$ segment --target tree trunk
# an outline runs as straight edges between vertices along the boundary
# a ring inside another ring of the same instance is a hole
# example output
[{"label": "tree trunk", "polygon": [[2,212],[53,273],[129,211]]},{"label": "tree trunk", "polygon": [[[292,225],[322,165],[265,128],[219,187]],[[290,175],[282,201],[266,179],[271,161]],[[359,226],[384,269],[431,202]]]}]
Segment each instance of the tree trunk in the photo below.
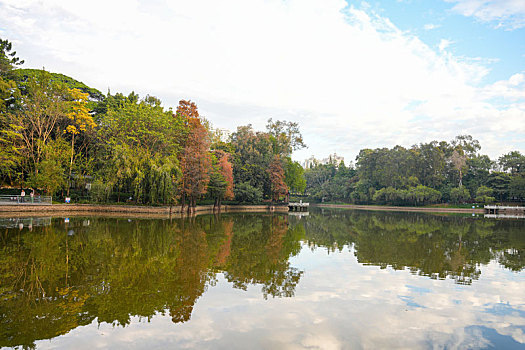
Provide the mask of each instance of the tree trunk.
[{"label": "tree trunk", "polygon": [[71,148],[71,152],[70,163],[68,181],[68,187],[66,195],[68,198],[69,196],[71,184],[71,178],[73,161],[74,153],[74,132],[72,135]]}]

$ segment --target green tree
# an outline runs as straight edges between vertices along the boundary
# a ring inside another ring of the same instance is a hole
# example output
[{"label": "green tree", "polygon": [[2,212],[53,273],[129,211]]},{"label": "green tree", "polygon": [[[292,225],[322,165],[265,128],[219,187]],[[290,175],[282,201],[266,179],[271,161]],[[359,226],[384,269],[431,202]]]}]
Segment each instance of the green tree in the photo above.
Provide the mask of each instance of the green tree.
[{"label": "green tree", "polygon": [[467,201],[471,198],[469,190],[465,187],[464,188],[463,186],[454,188],[450,191],[450,195],[451,199],[454,203],[466,202]]},{"label": "green tree", "polygon": [[268,121],[266,128],[271,138],[273,145],[273,152],[284,157],[289,157],[293,151],[301,149],[306,147],[299,129],[298,123],[294,122],[280,121],[278,120],[274,122],[271,118]]},{"label": "green tree", "polygon": [[464,185],[468,188],[471,193],[476,193],[477,189],[482,186],[486,186],[487,184],[490,172],[493,167],[493,163],[487,155],[480,155],[472,158],[467,159],[467,164],[468,170],[463,179]]},{"label": "green tree", "polygon": [[289,157],[285,161],[285,183],[289,188],[291,193],[304,193],[306,186],[306,180],[304,176],[304,170],[302,166],[297,162],[292,161]]},{"label": "green tree", "polygon": [[418,185],[417,187],[410,187],[407,191],[406,197],[408,201],[413,201],[417,205],[433,203],[437,202],[441,199],[442,195],[439,191],[422,185]]},{"label": "green tree", "polygon": [[181,144],[187,129],[184,119],[173,115],[171,110],[165,111],[160,104],[159,100],[149,96],[140,101],[137,95],[132,93],[127,98],[121,95],[113,96],[108,96],[108,112],[100,117],[97,130],[99,141],[97,172],[97,178],[107,186],[104,192],[110,193],[112,189],[117,191],[117,202],[121,193],[132,197],[137,203],[170,204],[175,200],[177,192],[177,184],[180,180],[181,170],[178,157],[182,148]]},{"label": "green tree", "polygon": [[501,156],[497,161],[504,171],[508,171],[512,174],[516,174],[520,173],[525,172],[525,156],[518,151],[513,151]]},{"label": "green tree", "polygon": [[49,195],[54,195],[57,191],[66,187],[67,182],[66,171],[68,163],[68,158],[69,148],[67,142],[61,138],[49,141],[43,149],[42,158],[37,165],[36,171],[30,174],[27,181],[27,184],[34,188],[44,189]]},{"label": "green tree", "polygon": [[13,185],[13,181],[17,176],[17,169],[20,165],[22,161],[21,152],[21,139],[20,134],[22,127],[13,124],[12,117],[9,113],[13,111],[20,97],[18,88],[16,83],[13,79],[13,71],[17,65],[21,65],[25,62],[16,57],[16,52],[12,51],[12,44],[7,40],[0,38],[0,182],[7,182]]},{"label": "green tree", "polygon": [[241,183],[248,183],[253,187],[257,188],[265,195],[270,196],[271,192],[270,180],[267,171],[268,167],[273,158],[273,145],[271,140],[269,134],[260,132],[255,132],[250,125],[238,127],[236,132],[232,133],[232,144],[235,150],[233,157],[233,174],[236,186]]},{"label": "green tree", "polygon": [[468,158],[472,158],[477,155],[477,153],[481,148],[479,141],[475,139],[470,135],[457,135],[454,140],[451,141],[452,148],[459,151],[461,155],[465,155]]},{"label": "green tree", "polygon": [[210,180],[208,186],[208,196],[215,200],[214,206],[220,208],[222,199],[231,200],[234,198],[233,187],[233,179],[232,166],[228,159],[230,155],[217,149],[212,156],[212,167],[210,173]]},{"label": "green tree", "polygon": [[23,167],[25,173],[37,176],[41,168],[40,163],[43,160],[44,152],[47,152],[49,142],[56,138],[63,133],[63,126],[66,119],[68,106],[66,102],[68,98],[68,93],[64,86],[51,80],[48,72],[41,70],[39,77],[34,77],[28,82],[26,94],[22,95],[20,104],[21,108],[16,110],[11,116],[12,131],[16,132],[20,135],[21,143],[20,151],[24,160]]},{"label": "green tree", "polygon": [[478,188],[476,192],[476,196],[475,200],[478,202],[483,203],[491,203],[495,201],[495,197],[492,197],[493,191],[492,189],[485,186],[482,186]]},{"label": "green tree", "polygon": [[12,43],[5,39],[0,39],[0,77],[3,78],[8,78],[8,79],[12,78],[12,72],[16,66],[21,65],[25,62],[16,56],[16,51],[12,51]]},{"label": "green tree", "polygon": [[251,185],[247,182],[245,182],[236,184],[234,191],[235,195],[235,200],[236,200],[242,203],[249,203],[253,204],[262,202],[263,197],[263,193],[260,189]]},{"label": "green tree", "polygon": [[445,153],[441,147],[439,147],[437,141],[432,141],[432,142],[413,147],[411,156],[416,164],[416,171],[413,172],[418,179],[423,185],[435,188],[441,186],[445,179],[445,164],[446,162]]},{"label": "green tree", "polygon": [[522,175],[517,175],[512,177],[509,184],[509,195],[519,200],[525,200],[525,174],[520,174]]},{"label": "green tree", "polygon": [[501,172],[492,172],[489,176],[487,183],[487,187],[492,188],[494,196],[497,200],[502,201],[506,200],[509,195],[509,185],[511,180],[511,176],[509,174]]}]

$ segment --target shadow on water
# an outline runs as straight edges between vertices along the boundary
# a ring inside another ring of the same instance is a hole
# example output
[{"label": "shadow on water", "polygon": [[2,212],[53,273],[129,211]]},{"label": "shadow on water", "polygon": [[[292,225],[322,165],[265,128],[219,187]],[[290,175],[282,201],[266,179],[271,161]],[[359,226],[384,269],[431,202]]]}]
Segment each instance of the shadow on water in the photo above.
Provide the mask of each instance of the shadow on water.
[{"label": "shadow on water", "polygon": [[18,346],[33,348],[37,339],[50,339],[95,320],[121,326],[127,326],[135,315],[149,320],[157,314],[169,315],[174,323],[189,322],[196,300],[217,283],[220,273],[234,288],[245,290],[251,285],[260,286],[262,297],[293,297],[304,272],[291,266],[290,258],[297,255],[304,246],[314,249],[321,247],[333,251],[351,247],[360,263],[400,269],[408,268],[415,274],[438,279],[453,278],[457,283],[470,284],[480,276],[479,265],[495,260],[510,271],[520,271],[525,267],[523,223],[408,213],[381,213],[324,209],[312,211],[309,216],[296,216],[246,213],[242,214],[207,215],[175,220],[158,220],[91,218],[54,219],[45,225],[31,227],[7,226],[0,229],[0,346]]}]

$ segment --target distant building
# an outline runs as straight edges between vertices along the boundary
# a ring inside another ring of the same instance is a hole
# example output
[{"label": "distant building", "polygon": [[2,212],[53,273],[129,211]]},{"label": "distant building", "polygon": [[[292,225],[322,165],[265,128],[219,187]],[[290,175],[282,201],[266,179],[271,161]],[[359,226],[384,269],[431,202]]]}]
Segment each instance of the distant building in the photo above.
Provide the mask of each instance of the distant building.
[{"label": "distant building", "polygon": [[321,160],[316,159],[313,155],[309,158],[303,161],[301,164],[305,169],[311,168],[317,165],[324,164],[332,164],[336,165],[336,167],[342,162],[344,162],[344,157],[340,156],[339,156],[334,152],[334,153],[329,155],[328,157]]},{"label": "distant building", "polygon": [[319,164],[319,160],[318,160],[312,155],[311,157],[305,160],[301,163],[302,167],[306,169],[311,168],[318,164]]}]

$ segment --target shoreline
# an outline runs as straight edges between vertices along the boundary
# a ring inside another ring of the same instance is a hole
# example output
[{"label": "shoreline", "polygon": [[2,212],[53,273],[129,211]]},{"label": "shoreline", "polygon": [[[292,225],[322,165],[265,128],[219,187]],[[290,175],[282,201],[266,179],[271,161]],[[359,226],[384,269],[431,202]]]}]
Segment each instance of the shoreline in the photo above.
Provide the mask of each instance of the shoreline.
[{"label": "shoreline", "polygon": [[74,215],[76,216],[90,214],[94,214],[102,216],[106,216],[116,215],[130,217],[140,215],[140,217],[162,217],[162,218],[191,216],[199,214],[205,214],[237,212],[261,212],[276,213],[288,212],[288,206],[258,205],[222,205],[220,211],[216,209],[214,211],[213,205],[196,206],[194,213],[187,213],[187,205],[183,212],[180,206],[165,207],[115,205],[72,204],[56,204],[50,205],[28,204],[20,205],[15,204],[11,205],[0,205],[0,217],[26,216],[30,215],[34,216],[65,215]]},{"label": "shoreline", "polygon": [[437,208],[427,207],[410,207],[388,206],[364,205],[340,204],[312,204],[313,207],[326,208],[331,208],[350,209],[359,210],[382,211],[389,211],[412,212],[441,213],[469,213],[483,214],[485,209],[481,208],[443,208],[435,207]]},{"label": "shoreline", "polygon": [[[90,214],[96,214],[102,216],[106,216],[116,215],[128,217],[132,217],[139,213],[141,217],[157,217],[161,218],[168,217],[182,217],[203,214],[239,212],[252,212],[283,213],[288,212],[288,206],[258,205],[222,205],[220,210],[213,209],[213,205],[208,205],[196,206],[194,212],[188,214],[186,210],[182,211],[180,206],[172,206],[171,211],[169,206],[161,206],[157,207],[149,206],[115,205],[89,204],[56,204],[50,205],[28,204],[19,205],[15,204],[11,205],[0,205],[0,217],[26,216],[28,215],[47,216],[51,214],[70,215],[76,216]],[[483,214],[484,208],[449,208],[384,206],[370,205],[334,204],[318,204],[312,203],[311,207],[377,211],[419,212],[432,213],[470,213]]]}]

